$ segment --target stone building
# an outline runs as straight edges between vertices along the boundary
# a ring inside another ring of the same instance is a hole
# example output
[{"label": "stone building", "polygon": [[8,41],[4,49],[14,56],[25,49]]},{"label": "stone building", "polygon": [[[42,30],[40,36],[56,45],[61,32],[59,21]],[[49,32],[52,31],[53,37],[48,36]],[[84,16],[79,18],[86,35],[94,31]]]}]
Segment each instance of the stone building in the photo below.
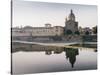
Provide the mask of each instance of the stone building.
[{"label": "stone building", "polygon": [[67,20],[67,18],[66,16],[65,22],[65,26],[64,30],[65,34],[69,29],[72,33],[76,33],[74,32],[78,31],[78,22],[75,21],[75,16],[73,12],[73,11],[72,9],[69,15]]},{"label": "stone building", "polygon": [[11,29],[12,31],[12,37],[23,37],[30,36],[30,33],[28,32],[24,32],[26,31],[22,28],[21,28],[16,27]]},{"label": "stone building", "polygon": [[52,26],[48,27],[34,27],[32,32],[32,36],[59,36],[63,35],[63,27],[59,26],[50,27]]},{"label": "stone building", "polygon": [[83,29],[83,33],[85,36],[88,32],[88,36],[89,35],[93,34],[92,29],[88,28],[90,27],[86,27],[84,28]]},{"label": "stone building", "polygon": [[12,28],[12,36],[34,36],[32,37],[38,36],[36,37],[41,36],[62,36],[63,34],[63,30],[64,32],[63,27],[59,26],[55,26],[51,27],[51,24],[45,24],[45,27],[36,27],[26,26],[22,28]]}]

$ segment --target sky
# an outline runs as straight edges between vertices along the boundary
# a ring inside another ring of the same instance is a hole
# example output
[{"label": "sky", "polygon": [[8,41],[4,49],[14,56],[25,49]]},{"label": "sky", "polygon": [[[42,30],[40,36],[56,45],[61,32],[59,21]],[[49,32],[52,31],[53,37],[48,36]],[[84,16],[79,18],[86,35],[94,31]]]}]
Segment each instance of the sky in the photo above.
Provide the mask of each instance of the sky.
[{"label": "sky", "polygon": [[23,26],[22,27],[26,26],[41,27],[45,26],[46,23],[50,23],[53,26],[63,26],[64,28],[65,24],[65,19],[67,16],[67,20],[70,13],[71,8],[72,9],[77,21],[79,26],[84,27],[90,27],[90,28],[95,26],[98,25],[98,21],[96,20],[98,20],[97,11],[97,6],[95,5],[84,5],[74,4],[60,3],[56,3],[40,2],[29,1],[17,0],[13,0],[12,7],[13,5],[12,10],[12,26],[15,27],[19,27]]}]

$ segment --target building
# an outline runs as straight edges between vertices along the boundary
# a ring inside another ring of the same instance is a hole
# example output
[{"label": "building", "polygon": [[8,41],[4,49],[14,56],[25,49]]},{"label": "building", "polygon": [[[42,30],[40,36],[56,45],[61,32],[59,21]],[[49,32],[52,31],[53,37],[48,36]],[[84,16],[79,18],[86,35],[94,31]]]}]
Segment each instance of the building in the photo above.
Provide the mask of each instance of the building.
[{"label": "building", "polygon": [[86,28],[79,27],[79,31],[81,35],[92,35],[93,33],[92,29],[88,28],[90,27],[84,27]]},{"label": "building", "polygon": [[22,28],[12,28],[12,36],[34,36],[32,37],[38,36],[36,37],[41,36],[62,36],[63,34],[63,30],[64,32],[63,27],[59,26],[56,26],[52,27],[51,24],[45,24],[45,27],[36,27],[26,26]]},{"label": "building", "polygon": [[16,27],[11,29],[12,31],[12,37],[23,37],[30,36],[30,33],[25,31],[23,28],[20,28]]},{"label": "building", "polygon": [[73,12],[73,11],[72,9],[69,15],[67,20],[67,18],[66,16],[65,22],[65,26],[64,31],[65,33],[70,30],[72,33],[76,33],[74,32],[78,31],[78,22],[75,21],[75,16]]},{"label": "building", "polygon": [[32,32],[32,36],[59,36],[63,35],[63,27],[59,26],[53,26],[55,27],[48,26],[50,27],[45,26],[47,27],[34,27]]}]

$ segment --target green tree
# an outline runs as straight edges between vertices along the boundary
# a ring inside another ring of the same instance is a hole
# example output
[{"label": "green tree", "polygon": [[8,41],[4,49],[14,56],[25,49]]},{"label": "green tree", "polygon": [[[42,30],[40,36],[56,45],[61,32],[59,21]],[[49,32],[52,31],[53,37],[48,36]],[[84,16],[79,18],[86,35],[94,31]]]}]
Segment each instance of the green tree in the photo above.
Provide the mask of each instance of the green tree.
[{"label": "green tree", "polygon": [[67,35],[71,35],[72,33],[72,31],[71,30],[67,30],[66,33]]},{"label": "green tree", "polygon": [[80,32],[79,31],[75,31],[74,34],[80,35]]},{"label": "green tree", "polygon": [[94,34],[97,34],[97,26],[96,26],[92,28]]},{"label": "green tree", "polygon": [[85,35],[89,35],[89,31],[87,31],[86,30]]}]

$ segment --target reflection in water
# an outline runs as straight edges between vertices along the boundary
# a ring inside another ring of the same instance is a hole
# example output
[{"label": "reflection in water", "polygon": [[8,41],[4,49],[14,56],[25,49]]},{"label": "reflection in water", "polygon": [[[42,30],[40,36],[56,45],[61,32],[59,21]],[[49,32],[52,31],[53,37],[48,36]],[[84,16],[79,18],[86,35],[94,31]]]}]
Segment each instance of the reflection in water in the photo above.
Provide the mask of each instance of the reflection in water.
[{"label": "reflection in water", "polygon": [[[54,46],[50,46],[34,45],[23,44],[17,43],[13,43],[12,46],[12,50],[13,60],[15,60],[12,62],[15,62],[14,68],[15,68],[14,71],[15,73],[20,72],[18,67],[18,71],[16,70],[17,68],[15,67],[18,66],[19,65],[18,62],[20,62],[23,58],[24,57],[25,57],[25,60],[23,61],[27,61],[27,62],[24,63],[29,64],[29,65],[26,66],[29,66],[28,68],[30,68],[32,66],[33,66],[34,67],[34,64],[37,64],[38,63],[38,64],[37,66],[40,64],[41,64],[39,67],[39,68],[40,69],[41,65],[43,64],[45,64],[45,67],[49,65],[49,68],[51,68],[51,67],[55,69],[53,69],[47,70],[47,67],[46,69],[47,71],[51,71],[55,70],[56,71],[65,70],[84,69],[96,69],[96,55],[97,49],[92,49],[92,52],[94,53],[91,53],[91,50],[89,55],[89,50],[87,49],[71,48],[59,47]],[[33,68],[31,69],[35,71],[35,72],[44,72],[40,70],[37,70],[39,71],[36,71],[33,69],[35,68]],[[31,59],[26,56],[28,56],[32,57],[32,61],[28,60],[29,59]],[[39,57],[41,58],[37,59],[35,58],[38,58],[37,54],[39,53]],[[44,62],[42,63],[40,63],[40,62],[43,61],[39,59],[42,58]],[[19,56],[20,54],[22,57],[20,60]],[[54,62],[57,58],[59,61]],[[47,57],[46,61],[45,59],[44,61],[44,57]],[[19,61],[16,61],[15,56],[17,59],[18,56],[18,59],[17,60]],[[54,60],[50,62],[49,60],[50,60],[52,59]],[[58,68],[58,65],[60,69],[58,70],[57,66]],[[39,64],[37,61],[36,63],[37,60],[39,60]],[[31,62],[32,63],[31,66],[30,65],[30,63]],[[30,55],[30,53],[32,54],[34,55]],[[87,58],[87,56],[89,56],[91,57],[89,57]],[[59,63],[61,64],[57,64],[57,62]],[[34,71],[28,70],[32,72]],[[20,50],[21,52],[21,53],[19,52]],[[75,56],[79,55],[78,56],[78,57]],[[17,62],[17,64],[16,66],[16,62]],[[23,55],[26,54],[28,55]],[[26,57],[27,58],[27,59],[27,60],[26,60]],[[88,60],[87,62],[85,61]],[[87,63],[90,62],[89,64]],[[45,52],[45,56],[44,54]],[[18,53],[19,55],[17,55]],[[88,55],[86,56],[84,55]],[[66,61],[67,59],[67,63]],[[29,63],[28,61],[29,61],[30,61]],[[77,63],[78,61],[78,65]],[[70,64],[68,64],[69,62]],[[36,67],[37,69],[38,67]],[[82,52],[84,53],[81,53]],[[56,59],[53,59],[54,58]],[[77,59],[79,60],[76,60]],[[47,63],[44,63],[45,62]],[[53,64],[51,65],[50,64]],[[70,66],[71,65],[71,68]],[[85,66],[87,67],[84,67]],[[22,74],[22,71],[21,72]]]},{"label": "reflection in water", "polygon": [[[29,52],[32,51],[36,51],[41,52],[45,51],[46,56],[47,55],[50,55],[54,53],[55,54],[59,54],[63,52],[65,52],[65,56],[67,60],[69,60],[70,63],[72,67],[73,68],[76,61],[76,55],[79,55],[79,53],[78,49],[70,48],[61,47],[49,46],[36,45],[32,45],[22,44],[14,43],[13,46],[12,52],[25,51]],[[94,50],[94,52],[97,52],[97,50]]]},{"label": "reflection in water", "polygon": [[52,53],[52,51],[45,51],[46,56],[47,55],[51,55]]},{"label": "reflection in water", "polygon": [[97,52],[97,49],[95,49],[94,52]]},{"label": "reflection in water", "polygon": [[69,48],[65,48],[65,52],[66,58],[67,60],[69,57],[69,62],[71,63],[72,69],[74,66],[74,64],[76,60],[76,55],[79,55],[78,49]]},{"label": "reflection in water", "polygon": [[[62,53],[63,50],[65,53],[66,60],[67,59],[69,59],[69,61],[73,69],[74,65],[74,64],[76,60],[76,55],[79,55],[78,49],[68,48],[63,48],[62,46],[61,50],[54,50],[54,54],[57,54]],[[45,51],[46,56],[47,55],[51,55],[53,51]]]}]

